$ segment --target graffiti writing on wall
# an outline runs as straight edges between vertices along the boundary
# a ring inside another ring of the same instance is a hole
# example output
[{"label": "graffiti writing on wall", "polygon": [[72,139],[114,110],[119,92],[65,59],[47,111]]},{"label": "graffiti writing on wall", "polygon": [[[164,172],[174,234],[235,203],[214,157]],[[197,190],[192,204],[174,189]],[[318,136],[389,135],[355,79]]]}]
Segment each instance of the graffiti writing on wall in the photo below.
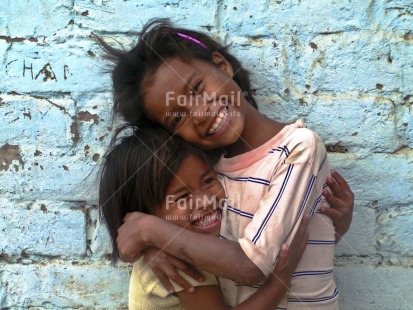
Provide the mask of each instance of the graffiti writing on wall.
[{"label": "graffiti writing on wall", "polygon": [[59,68],[54,67],[50,62],[40,65],[29,60],[24,60],[19,64],[19,59],[15,59],[7,63],[6,67],[7,71],[7,75],[10,77],[19,78],[23,77],[28,78],[32,80],[42,80],[43,82],[50,81],[55,81],[56,83],[59,79],[68,80],[72,75],[69,68],[66,64]]}]

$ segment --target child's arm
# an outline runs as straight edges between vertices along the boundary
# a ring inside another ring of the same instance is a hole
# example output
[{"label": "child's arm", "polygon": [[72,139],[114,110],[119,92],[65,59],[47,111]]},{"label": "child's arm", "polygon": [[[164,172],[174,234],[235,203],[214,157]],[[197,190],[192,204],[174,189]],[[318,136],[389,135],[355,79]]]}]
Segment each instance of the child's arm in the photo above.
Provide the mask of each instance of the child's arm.
[{"label": "child's arm", "polygon": [[[128,218],[118,231],[118,235],[117,242],[120,255],[123,261],[132,262],[136,261],[141,255],[143,250],[149,247],[156,247],[191,264],[193,264],[200,269],[222,277],[248,284],[255,284],[265,279],[264,275],[252,262],[245,254],[239,244],[239,243],[193,232],[177,226],[157,217],[137,212],[133,212]],[[219,262],[216,260],[219,256]]]},{"label": "child's arm", "polygon": [[[300,260],[305,249],[308,238],[308,234],[307,230],[309,219],[307,216],[303,221],[289,248],[286,243],[282,246],[276,267],[265,283],[251,296],[246,300],[231,309],[244,310],[254,309],[259,310],[274,309],[280,302],[288,290],[292,275]],[[194,309],[198,310],[207,309],[229,309],[225,304],[218,286],[200,286],[195,288],[195,290],[192,294],[185,291],[178,292],[178,296],[185,309]]]},{"label": "child's arm", "polygon": [[[280,302],[286,293],[287,293],[294,267],[282,277],[271,274],[266,282],[249,298],[240,304],[232,308],[229,308],[225,303],[221,291],[219,290],[219,286],[201,286],[195,287],[194,292],[190,293],[184,290],[178,293],[178,298],[185,309],[190,310],[207,310],[211,309],[218,310],[231,309],[242,310],[251,310],[249,309],[261,310],[274,309]],[[285,243],[280,253],[279,264],[285,264],[289,262],[287,258],[288,254],[288,247]]]},{"label": "child's arm", "polygon": [[[323,189],[323,194],[332,208],[320,207],[320,212],[332,218],[336,233],[336,244],[340,239],[348,230],[351,225],[354,202],[354,196],[348,184],[338,172],[331,170],[332,178],[327,178],[327,182],[332,192]],[[200,281],[201,274],[192,266],[181,260],[163,252],[158,249],[152,249],[150,254],[145,254],[145,258],[151,261],[149,265],[162,283],[169,290],[174,288],[168,279],[173,279],[179,285],[190,292],[194,289],[191,284],[179,275],[176,268],[186,273],[196,280]]]},{"label": "child's arm", "polygon": [[332,192],[330,192],[325,189],[323,191],[323,195],[326,199],[329,204],[330,204],[331,208],[327,208],[321,207],[319,211],[324,214],[332,218],[335,227],[336,233],[336,243],[338,243],[341,238],[349,229],[351,224],[354,204],[354,195],[350,188],[348,184],[344,179],[338,172],[331,170],[332,178],[327,178],[327,183]]},{"label": "child's arm", "polygon": [[[321,200],[322,186],[329,172],[328,165],[325,161],[326,151],[324,145],[319,137],[309,131],[303,131],[299,136],[300,141],[290,149],[288,160],[279,168],[266,196],[261,200],[260,205],[252,221],[248,225],[239,243],[198,234],[176,227],[157,218],[148,216],[138,225],[128,221],[119,229],[118,242],[118,248],[123,260],[133,261],[139,258],[142,250],[150,246],[158,247],[166,252],[194,265],[199,268],[222,277],[248,284],[255,284],[271,273],[273,264],[281,248],[286,239],[291,240],[295,234],[305,214],[317,206],[317,202]],[[221,258],[218,263],[216,257]],[[317,179],[314,174],[318,174]]]}]

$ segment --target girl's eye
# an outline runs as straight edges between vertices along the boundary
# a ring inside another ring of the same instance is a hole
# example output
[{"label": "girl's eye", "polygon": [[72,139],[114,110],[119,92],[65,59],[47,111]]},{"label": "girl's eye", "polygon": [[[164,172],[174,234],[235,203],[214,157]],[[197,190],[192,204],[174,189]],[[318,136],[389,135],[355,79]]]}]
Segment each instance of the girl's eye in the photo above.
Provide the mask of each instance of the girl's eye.
[{"label": "girl's eye", "polygon": [[204,180],[204,184],[207,185],[213,183],[216,179],[215,177],[211,176],[209,177],[208,177]]},{"label": "girl's eye", "polygon": [[184,116],[185,115],[181,113],[179,114],[173,119],[172,124],[172,129],[175,129]]},{"label": "girl's eye", "polygon": [[191,91],[191,95],[195,95],[198,91],[202,83],[202,80],[201,80],[197,82],[196,82],[194,86]]},{"label": "girl's eye", "polygon": [[176,199],[175,202],[177,202],[181,200],[185,200],[189,198],[190,198],[191,194],[189,193],[185,193],[183,194]]}]

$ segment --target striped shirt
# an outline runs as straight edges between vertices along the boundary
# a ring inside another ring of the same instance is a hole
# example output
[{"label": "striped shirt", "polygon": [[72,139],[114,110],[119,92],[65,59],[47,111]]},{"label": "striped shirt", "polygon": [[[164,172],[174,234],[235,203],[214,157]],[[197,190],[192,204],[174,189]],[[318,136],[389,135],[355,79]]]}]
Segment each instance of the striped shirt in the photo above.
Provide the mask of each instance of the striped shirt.
[{"label": "striped shirt", "polygon": [[[338,294],[333,277],[333,265],[335,234],[331,219],[317,212],[322,202],[321,194],[330,170],[325,147],[321,139],[313,132],[306,128],[302,119],[295,123],[284,127],[276,136],[256,149],[232,158],[222,157],[216,167],[226,190],[228,207],[224,211],[220,234],[222,238],[238,241],[246,254],[257,267],[267,276],[273,271],[282,243],[290,243],[299,226],[304,214],[312,214],[309,226],[309,241],[302,258],[292,278],[290,290],[276,309],[338,309]],[[249,298],[261,285],[246,285],[226,279],[219,279],[226,302],[232,307]]]}]

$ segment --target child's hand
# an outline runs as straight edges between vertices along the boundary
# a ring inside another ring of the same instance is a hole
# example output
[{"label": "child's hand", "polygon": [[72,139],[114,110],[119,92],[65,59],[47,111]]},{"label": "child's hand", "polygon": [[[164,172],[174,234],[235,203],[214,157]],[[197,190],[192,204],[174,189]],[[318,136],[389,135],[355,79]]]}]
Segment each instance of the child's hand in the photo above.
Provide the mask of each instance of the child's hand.
[{"label": "child's hand", "polygon": [[202,281],[204,280],[203,276],[196,268],[189,264],[156,248],[151,247],[145,250],[143,254],[148,265],[164,286],[170,293],[174,292],[174,289],[170,281],[171,280],[180,286],[185,290],[189,292],[194,292],[194,287],[177,272],[177,268],[178,269],[184,272],[194,279],[198,281]]},{"label": "child's hand", "polygon": [[289,247],[285,242],[281,248],[278,261],[274,270],[272,274],[268,278],[267,282],[271,285],[281,285],[285,288],[289,287],[291,279],[293,273],[296,269],[299,262],[300,261],[306,247],[309,236],[308,229],[308,225],[310,218],[307,214],[303,219],[298,230],[293,239]]},{"label": "child's hand", "polygon": [[324,214],[330,217],[333,221],[335,227],[336,233],[336,244],[343,235],[347,232],[350,227],[352,219],[354,203],[354,195],[350,188],[348,184],[340,174],[332,169],[331,173],[333,178],[327,178],[327,184],[331,190],[331,193],[325,189],[323,191],[323,195],[326,199],[329,204],[330,204],[331,208],[321,207],[319,211]]},{"label": "child's hand", "polygon": [[127,262],[133,262],[139,259],[141,255],[142,251],[148,247],[148,240],[146,237],[148,234],[148,228],[154,225],[149,223],[149,222],[157,218],[143,213],[137,212],[132,213],[128,213],[123,220],[124,224],[118,229],[118,236],[116,240],[120,257],[122,261]]}]

